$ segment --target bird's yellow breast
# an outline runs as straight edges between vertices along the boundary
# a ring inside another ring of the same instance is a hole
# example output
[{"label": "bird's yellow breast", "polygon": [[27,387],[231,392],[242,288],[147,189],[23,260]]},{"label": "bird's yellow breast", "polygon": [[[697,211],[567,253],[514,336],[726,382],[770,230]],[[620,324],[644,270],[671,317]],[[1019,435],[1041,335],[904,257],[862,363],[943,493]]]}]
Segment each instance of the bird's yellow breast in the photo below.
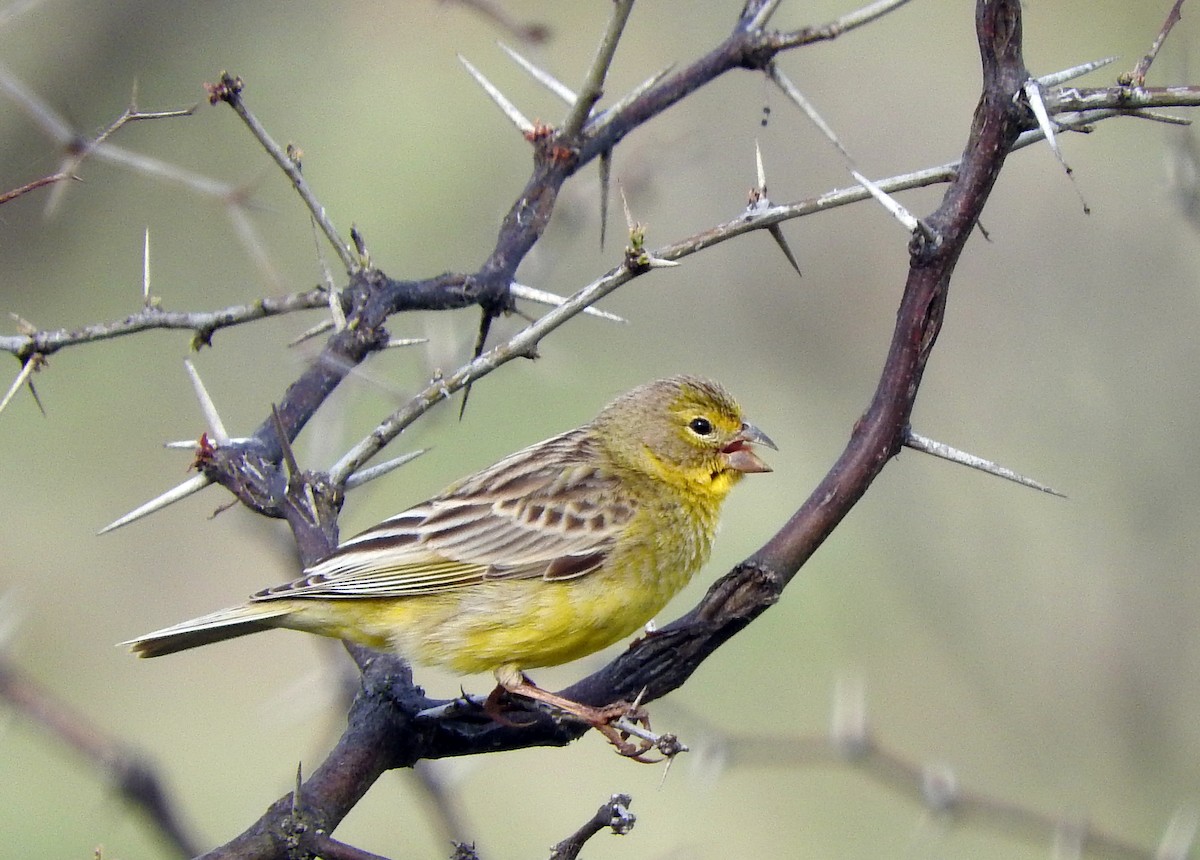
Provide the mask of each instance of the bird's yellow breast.
[{"label": "bird's yellow breast", "polygon": [[494,671],[503,665],[523,669],[566,663],[599,650],[639,630],[661,610],[707,560],[716,523],[716,505],[688,502],[639,510],[614,550],[600,568],[576,579],[549,581],[540,578],[491,580],[450,591],[398,599],[315,601],[292,617],[325,633],[347,637],[375,647],[391,647],[415,663],[444,667],[463,674]]}]

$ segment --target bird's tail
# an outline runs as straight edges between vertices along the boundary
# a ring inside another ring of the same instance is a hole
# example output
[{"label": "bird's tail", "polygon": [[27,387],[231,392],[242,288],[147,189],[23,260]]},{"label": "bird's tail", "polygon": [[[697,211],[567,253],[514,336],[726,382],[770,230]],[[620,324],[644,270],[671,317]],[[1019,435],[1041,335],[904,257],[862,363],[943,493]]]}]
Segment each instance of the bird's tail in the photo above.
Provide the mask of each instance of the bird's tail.
[{"label": "bird's tail", "polygon": [[119,644],[129,646],[131,651],[141,657],[156,657],[207,644],[234,638],[280,626],[280,620],[292,612],[294,608],[283,602],[264,602],[248,604],[219,611],[158,630]]}]

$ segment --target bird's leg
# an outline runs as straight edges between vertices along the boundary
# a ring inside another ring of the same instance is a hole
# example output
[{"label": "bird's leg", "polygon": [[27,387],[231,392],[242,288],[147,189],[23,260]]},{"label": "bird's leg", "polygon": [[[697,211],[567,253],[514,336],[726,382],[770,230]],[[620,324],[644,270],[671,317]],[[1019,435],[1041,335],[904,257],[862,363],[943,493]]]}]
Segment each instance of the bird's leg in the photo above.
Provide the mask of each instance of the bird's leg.
[{"label": "bird's leg", "polygon": [[613,724],[620,721],[644,729],[648,735],[650,728],[649,715],[639,704],[621,700],[602,707],[589,706],[541,689],[519,670],[503,667],[496,672],[498,685],[488,698],[484,709],[501,724],[514,725],[502,712],[500,700],[505,692],[543,703],[556,710],[576,718],[596,729],[624,756],[647,762],[642,756],[656,746],[642,736],[636,744],[629,741],[631,733]]},{"label": "bird's leg", "polygon": [[533,724],[536,720],[520,721],[512,719],[505,713],[502,700],[504,696],[508,691],[503,684],[498,684],[484,700],[484,711],[492,720],[506,727],[517,728]]}]

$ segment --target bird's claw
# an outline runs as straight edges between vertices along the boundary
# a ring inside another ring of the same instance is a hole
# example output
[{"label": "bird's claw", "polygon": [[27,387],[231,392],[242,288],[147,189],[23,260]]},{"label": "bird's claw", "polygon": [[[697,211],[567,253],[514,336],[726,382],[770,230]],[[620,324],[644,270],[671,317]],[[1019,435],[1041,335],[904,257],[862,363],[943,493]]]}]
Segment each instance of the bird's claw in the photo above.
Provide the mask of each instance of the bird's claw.
[{"label": "bird's claw", "polygon": [[[624,709],[614,714],[607,722],[593,725],[615,748],[620,755],[642,763],[654,764],[670,759],[689,748],[672,733],[657,734],[652,731],[648,712],[639,706],[626,703],[616,703],[603,710],[614,711],[619,707]],[[648,758],[647,754],[656,750],[661,757]]]}]

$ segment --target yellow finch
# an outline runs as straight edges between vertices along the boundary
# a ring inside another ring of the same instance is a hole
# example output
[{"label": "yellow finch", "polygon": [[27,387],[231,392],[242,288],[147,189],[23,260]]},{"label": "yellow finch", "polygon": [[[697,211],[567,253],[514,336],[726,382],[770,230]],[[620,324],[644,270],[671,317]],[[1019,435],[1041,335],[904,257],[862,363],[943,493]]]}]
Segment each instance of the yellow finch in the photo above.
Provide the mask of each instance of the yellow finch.
[{"label": "yellow finch", "polygon": [[523,669],[564,663],[597,651],[642,627],[683,587],[708,558],[723,498],[745,473],[771,471],[750,445],[775,446],[765,434],[744,420],[739,406],[720,384],[691,376],[676,376],[642,385],[615,399],[591,423],[531,446],[453,485],[440,494],[353,537],[295,581],[258,592],[246,604],[178,624],[127,642],[139,656],[152,657],[275,627],[291,628],[395,650],[417,664],[441,666],[463,674],[492,671],[504,689],[562,704],[524,679]]}]

